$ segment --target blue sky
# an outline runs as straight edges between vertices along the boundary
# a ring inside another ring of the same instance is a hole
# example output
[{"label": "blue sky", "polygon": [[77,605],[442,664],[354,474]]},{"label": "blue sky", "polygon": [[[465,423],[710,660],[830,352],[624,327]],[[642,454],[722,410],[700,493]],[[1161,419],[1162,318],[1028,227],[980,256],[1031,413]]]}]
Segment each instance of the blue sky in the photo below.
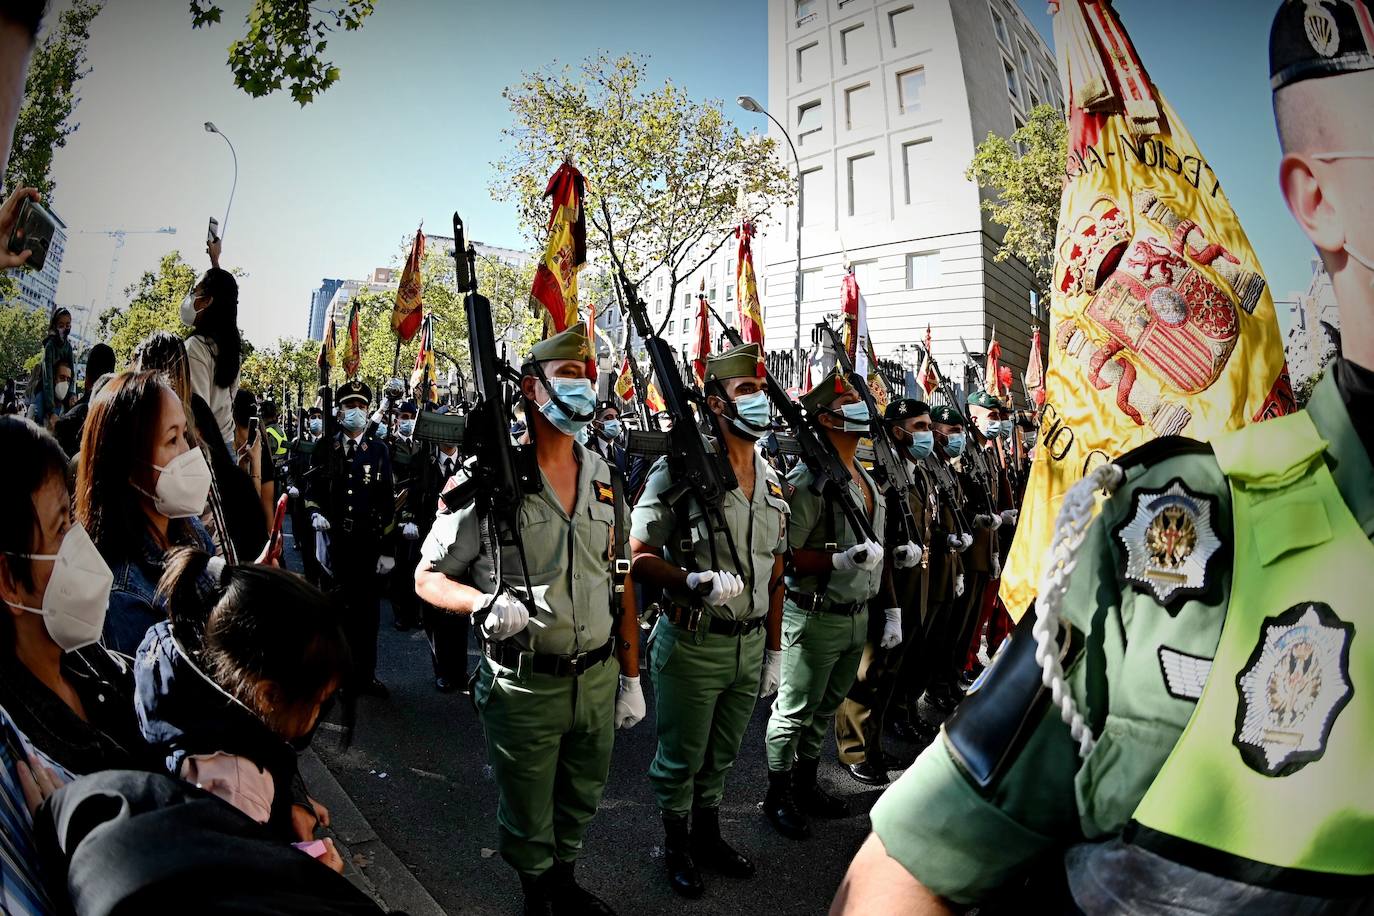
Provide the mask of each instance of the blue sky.
[{"label": "blue sky", "polygon": [[[490,162],[501,155],[500,131],[510,120],[500,91],[527,70],[553,60],[573,63],[599,50],[637,50],[649,56],[650,79],[672,78],[697,97],[767,96],[765,0],[595,0],[502,0],[381,0],[362,32],[335,36],[328,54],[342,70],[343,80],[303,110],[283,95],[254,100],[233,88],[225,63],[225,46],[240,34],[248,0],[223,0],[224,24],[193,32],[182,0],[111,2],[92,25],[91,74],[83,84],[78,131],[56,157],[54,207],[72,229],[178,227],[178,236],[129,235],[116,273],[116,294],[173,246],[200,267],[208,216],[223,218],[232,175],[229,149],[200,125],[211,119],[232,139],[240,161],[238,187],[226,232],[224,264],[243,268],[241,322],[251,341],[267,343],[281,335],[304,336],[309,295],[322,277],[359,276],[387,263],[422,218],[428,230],[447,234],[450,214],[458,208],[475,237],[490,244],[522,246],[513,208],[489,200]],[[1307,284],[1309,248],[1292,224],[1276,188],[1277,151],[1269,109],[1266,58],[1269,3],[1122,0],[1118,5],[1152,76],[1180,112],[1224,183],[1279,295]],[[102,301],[114,242],[102,235],[71,236],[59,302]],[[1049,40],[1049,22],[1041,2],[1026,0],[1022,6]],[[747,129],[761,125],[731,103],[727,107]]]}]

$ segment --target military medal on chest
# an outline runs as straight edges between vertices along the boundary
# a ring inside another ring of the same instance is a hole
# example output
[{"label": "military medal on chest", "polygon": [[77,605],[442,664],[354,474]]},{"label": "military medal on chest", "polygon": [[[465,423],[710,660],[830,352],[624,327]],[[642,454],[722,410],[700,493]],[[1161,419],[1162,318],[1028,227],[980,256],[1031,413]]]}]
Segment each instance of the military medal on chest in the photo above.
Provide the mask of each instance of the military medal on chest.
[{"label": "military medal on chest", "polygon": [[1141,490],[1134,495],[1134,511],[1126,524],[1118,529],[1117,535],[1126,551],[1124,579],[1149,593],[1173,613],[1182,600],[1202,594],[1207,589],[1210,561],[1222,545],[1214,529],[1213,499],[1192,492],[1177,479],[1161,490]]}]

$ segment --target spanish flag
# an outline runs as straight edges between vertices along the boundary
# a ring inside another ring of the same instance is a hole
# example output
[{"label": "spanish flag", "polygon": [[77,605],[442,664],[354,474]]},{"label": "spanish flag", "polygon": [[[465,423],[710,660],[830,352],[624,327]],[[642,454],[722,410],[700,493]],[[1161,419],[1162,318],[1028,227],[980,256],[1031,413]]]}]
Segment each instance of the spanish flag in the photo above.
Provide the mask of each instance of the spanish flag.
[{"label": "spanish flag", "polygon": [[391,328],[401,341],[409,341],[420,327],[424,316],[422,300],[422,277],[421,266],[424,254],[425,240],[422,230],[418,229],[401,276],[391,322]]},{"label": "spanish flag", "polygon": [[628,404],[635,394],[635,387],[628,354],[623,360],[620,370],[614,385],[615,394],[624,403]]},{"label": "spanish flag", "polygon": [[1094,464],[1113,459],[1159,436],[1180,435],[1201,439],[1295,410],[1272,298],[1251,246],[1221,186],[1221,179],[1147,73],[1111,4],[1090,0],[1060,0],[1053,26],[1068,110],[1068,158],[1056,243],[1042,428],[1019,525],[1001,581],[1001,596],[1013,617],[1020,618],[1035,597],[1058,509],[1067,490]]},{"label": "spanish flag", "polygon": [[552,199],[547,247],[537,269],[530,295],[532,307],[541,306],[546,311],[545,336],[561,332],[578,320],[577,275],[586,263],[586,226],[583,208],[584,182],[580,173],[569,161],[565,161],[550,178],[544,197]]},{"label": "spanish flag", "polygon": [[341,356],[341,360],[346,379],[352,379],[357,375],[361,359],[359,333],[359,308],[356,298],[350,305]]}]

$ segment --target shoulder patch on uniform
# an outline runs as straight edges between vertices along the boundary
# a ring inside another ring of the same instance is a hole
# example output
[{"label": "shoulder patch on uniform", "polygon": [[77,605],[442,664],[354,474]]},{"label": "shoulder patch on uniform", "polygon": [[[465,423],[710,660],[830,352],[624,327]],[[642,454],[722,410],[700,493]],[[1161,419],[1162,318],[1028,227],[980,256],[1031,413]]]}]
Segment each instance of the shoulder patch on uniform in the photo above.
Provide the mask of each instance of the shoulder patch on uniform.
[{"label": "shoulder patch on uniform", "polygon": [[1329,605],[1319,602],[1303,602],[1264,620],[1255,649],[1235,680],[1239,697],[1233,741],[1247,766],[1269,777],[1286,777],[1323,756],[1333,724],[1354,693],[1349,676],[1349,649],[1355,625],[1340,619]]},{"label": "shoulder patch on uniform", "polygon": [[781,499],[784,498],[783,486],[778,482],[771,480],[767,482],[768,494],[773,497]]},{"label": "shoulder patch on uniform", "polygon": [[593,481],[593,486],[596,497],[598,501],[608,505],[615,505],[614,490],[609,482],[598,481]]},{"label": "shoulder patch on uniform", "polygon": [[1212,667],[1213,659],[1192,655],[1161,645],[1157,652],[1162,675],[1167,692],[1174,698],[1195,701],[1201,697],[1205,683]]},{"label": "shoulder patch on uniform", "polygon": [[1161,489],[1141,489],[1132,493],[1132,509],[1113,534],[1124,549],[1121,574],[1126,581],[1151,595],[1173,615],[1185,600],[1203,595],[1211,584],[1213,560],[1223,546],[1213,526],[1218,504],[1214,496],[1193,492],[1177,477]]}]

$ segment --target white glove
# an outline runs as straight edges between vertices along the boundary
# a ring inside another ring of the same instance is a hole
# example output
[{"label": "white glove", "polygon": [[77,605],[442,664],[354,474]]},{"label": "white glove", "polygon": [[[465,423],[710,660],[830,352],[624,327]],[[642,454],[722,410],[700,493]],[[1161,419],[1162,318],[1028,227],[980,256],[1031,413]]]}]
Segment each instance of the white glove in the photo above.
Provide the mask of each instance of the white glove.
[{"label": "white glove", "polygon": [[313,514],[311,520],[313,529],[317,531],[329,531],[331,526],[327,518],[317,512]]},{"label": "white glove", "polygon": [[702,594],[699,587],[709,583],[709,590],[702,595],[704,603],[715,606],[720,606],[739,595],[743,590],[744,584],[742,578],[729,572],[708,570],[701,572],[688,572],[686,584],[689,590]]},{"label": "white glove", "polygon": [[488,610],[489,612],[480,626],[488,638],[495,640],[505,639],[525,629],[529,619],[529,612],[524,603],[507,591],[497,595],[485,595],[482,601],[475,610]]},{"label": "white glove", "polygon": [[994,530],[1000,526],[1001,522],[1001,516],[984,514],[977,514],[974,518],[974,526],[980,529]]},{"label": "white glove", "polygon": [[964,546],[961,535],[957,534],[949,534],[947,537],[947,546],[949,550],[956,553],[961,552]]},{"label": "white glove", "polygon": [[414,522],[406,523],[402,526],[402,537],[407,540],[417,540],[419,536],[418,527]]},{"label": "white glove", "polygon": [[619,691],[617,695],[615,711],[615,728],[620,729],[629,729],[641,721],[646,715],[646,705],[640,684],[640,678],[621,675],[619,679]]},{"label": "white glove", "polygon": [[300,497],[299,489],[295,486],[290,486],[287,491],[289,498],[296,499]]},{"label": "white glove", "polygon": [[971,534],[965,533],[961,533],[960,535],[962,546],[961,552],[972,546],[973,542],[973,538]]},{"label": "white glove", "polygon": [[924,552],[920,546],[912,542],[908,542],[894,549],[894,561],[897,569],[908,569],[916,566],[921,560]]},{"label": "white glove", "polygon": [[759,697],[766,697],[776,693],[780,685],[780,681],[782,654],[782,650],[766,650],[764,663],[761,675]]},{"label": "white glove", "polygon": [[964,575],[961,573],[956,575],[955,586],[955,596],[960,597],[964,594],[965,588],[965,580]]},{"label": "white glove", "polygon": [[377,562],[376,569],[376,574],[380,576],[389,574],[395,568],[395,561],[393,557],[385,556],[380,556]]},{"label": "white glove", "polygon": [[1002,511],[1000,515],[1003,524],[1010,525],[1015,525],[1019,517],[1019,510],[1015,509],[1008,509]]},{"label": "white glove", "polygon": [[882,635],[880,639],[879,648],[885,650],[894,648],[902,643],[903,637],[901,622],[901,612],[899,608],[889,608],[884,611],[885,619]]},{"label": "white glove", "polygon": [[861,568],[867,571],[871,571],[881,565],[882,559],[882,546],[874,541],[863,541],[844,551],[832,554],[832,565],[835,570],[844,571]]}]

